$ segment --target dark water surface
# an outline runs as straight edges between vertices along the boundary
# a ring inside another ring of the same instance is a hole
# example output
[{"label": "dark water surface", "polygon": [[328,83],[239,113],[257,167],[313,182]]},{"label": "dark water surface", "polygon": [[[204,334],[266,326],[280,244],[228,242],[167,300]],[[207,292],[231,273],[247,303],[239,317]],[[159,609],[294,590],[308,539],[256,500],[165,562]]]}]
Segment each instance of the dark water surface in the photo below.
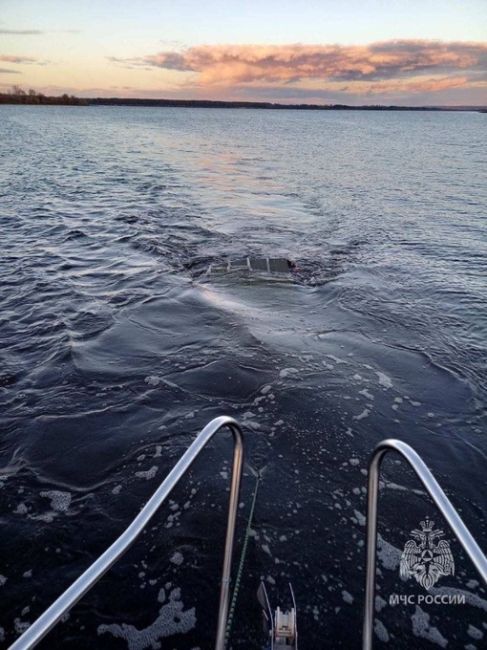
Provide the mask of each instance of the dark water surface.
[{"label": "dark water surface", "polygon": [[[239,522],[239,551],[255,481],[251,469],[264,471],[232,634],[232,647],[248,650],[263,646],[255,594],[261,576],[276,600],[291,579],[298,598],[301,648],[359,648],[363,599],[365,486],[368,454],[381,438],[395,436],[413,445],[423,456],[484,548],[487,544],[485,484],[487,452],[485,421],[486,369],[486,116],[481,114],[264,111],[98,107],[0,107],[0,405],[0,639],[4,648],[124,529],[201,427],[218,414],[233,414],[245,424],[248,451]],[[139,542],[40,646],[47,648],[210,648],[214,638],[231,447],[228,435],[220,435]],[[407,468],[392,457],[385,464],[381,496],[377,648],[479,648],[487,646],[487,596],[464,553]],[[455,575],[439,579],[437,593],[466,594],[466,605],[389,606],[390,594],[426,594],[416,582],[400,580],[397,560],[411,532],[427,514],[444,530],[456,562]],[[300,270],[287,276],[235,273],[206,278],[194,271],[213,263],[249,255],[291,258]]]}]

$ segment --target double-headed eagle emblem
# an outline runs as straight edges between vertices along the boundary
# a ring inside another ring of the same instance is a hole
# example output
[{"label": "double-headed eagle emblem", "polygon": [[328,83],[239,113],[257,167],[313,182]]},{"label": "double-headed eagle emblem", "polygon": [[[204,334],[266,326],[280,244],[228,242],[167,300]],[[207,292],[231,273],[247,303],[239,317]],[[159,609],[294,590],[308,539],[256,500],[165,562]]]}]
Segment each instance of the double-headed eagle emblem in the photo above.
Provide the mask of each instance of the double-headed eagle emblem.
[{"label": "double-headed eagle emblem", "polygon": [[400,576],[404,579],[414,577],[419,584],[427,590],[431,589],[441,576],[454,575],[455,565],[448,541],[444,540],[436,541],[445,534],[441,529],[434,530],[434,522],[427,517],[420,524],[422,530],[415,529],[410,532],[414,540],[408,540],[401,555],[400,566]]}]

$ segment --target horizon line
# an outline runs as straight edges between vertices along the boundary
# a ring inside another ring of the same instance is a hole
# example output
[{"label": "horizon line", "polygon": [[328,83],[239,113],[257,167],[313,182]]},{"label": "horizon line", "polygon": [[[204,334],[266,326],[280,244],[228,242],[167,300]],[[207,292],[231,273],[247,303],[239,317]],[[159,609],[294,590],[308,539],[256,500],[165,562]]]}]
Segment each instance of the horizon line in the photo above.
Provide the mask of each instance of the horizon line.
[{"label": "horizon line", "polygon": [[[0,104],[47,105],[67,103],[68,98],[71,105],[113,105],[212,108],[240,108],[306,110],[396,110],[469,111],[487,111],[487,104],[423,104],[419,105],[379,103],[371,104],[324,103],[259,101],[245,100],[205,99],[152,97],[94,96],[90,97],[64,94],[60,95],[47,95],[41,92],[30,91],[26,93],[21,87],[19,93],[0,90]],[[29,101],[35,99],[42,101]]]}]

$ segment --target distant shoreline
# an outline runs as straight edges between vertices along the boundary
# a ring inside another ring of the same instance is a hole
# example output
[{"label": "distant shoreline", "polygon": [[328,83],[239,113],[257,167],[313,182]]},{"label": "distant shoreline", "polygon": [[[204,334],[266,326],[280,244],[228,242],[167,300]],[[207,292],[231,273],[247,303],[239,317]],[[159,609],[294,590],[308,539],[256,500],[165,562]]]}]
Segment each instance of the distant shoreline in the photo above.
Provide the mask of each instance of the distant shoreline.
[{"label": "distant shoreline", "polygon": [[326,105],[314,104],[286,104],[267,102],[200,100],[154,99],[124,98],[85,98],[87,105],[110,106],[158,107],[203,108],[229,108],[275,110],[306,110],[311,111],[344,110],[393,111],[447,111],[451,112],[466,111],[487,112],[487,106],[454,106],[450,107],[436,106],[421,106],[417,107],[411,106],[383,105],[361,105],[357,106],[342,104],[330,104]]},{"label": "distant shoreline", "polygon": [[487,106],[408,106],[386,105],[361,105],[357,106],[344,104],[287,104],[268,102],[231,101],[211,100],[159,99],[127,98],[83,98],[65,95],[61,96],[48,96],[32,91],[28,93],[21,91],[17,94],[9,93],[0,93],[0,104],[38,105],[101,106],[157,107],[198,108],[243,109],[326,111],[332,110],[363,111],[432,111],[457,112],[470,111],[487,113]]}]

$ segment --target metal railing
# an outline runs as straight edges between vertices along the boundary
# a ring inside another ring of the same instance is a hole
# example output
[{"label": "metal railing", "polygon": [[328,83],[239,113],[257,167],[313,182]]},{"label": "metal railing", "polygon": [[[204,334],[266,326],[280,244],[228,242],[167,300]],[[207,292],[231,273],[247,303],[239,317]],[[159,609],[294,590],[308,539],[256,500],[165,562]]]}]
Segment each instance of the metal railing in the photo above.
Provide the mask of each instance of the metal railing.
[{"label": "metal railing", "polygon": [[368,482],[366,579],[362,650],[372,650],[373,642],[373,628],[375,605],[376,562],[377,532],[377,510],[379,478],[381,465],[385,455],[390,451],[396,451],[408,462],[442,514],[482,578],[487,584],[487,559],[444,492],[420,456],[407,444],[401,441],[393,439],[387,439],[380,443],[373,452],[369,465]]},{"label": "metal railing", "polygon": [[228,612],[230,585],[230,577],[240,485],[243,463],[243,436],[239,424],[231,417],[223,416],[214,419],[201,431],[153,495],[128,527],[118,538],[10,647],[10,650],[27,650],[34,647],[53,627],[94,585],[128,549],[138,537],[209,441],[222,427],[228,427],[232,431],[234,442],[234,449],[225,546],[220,595],[216,643],[215,650],[224,650],[225,640],[225,629]]}]

